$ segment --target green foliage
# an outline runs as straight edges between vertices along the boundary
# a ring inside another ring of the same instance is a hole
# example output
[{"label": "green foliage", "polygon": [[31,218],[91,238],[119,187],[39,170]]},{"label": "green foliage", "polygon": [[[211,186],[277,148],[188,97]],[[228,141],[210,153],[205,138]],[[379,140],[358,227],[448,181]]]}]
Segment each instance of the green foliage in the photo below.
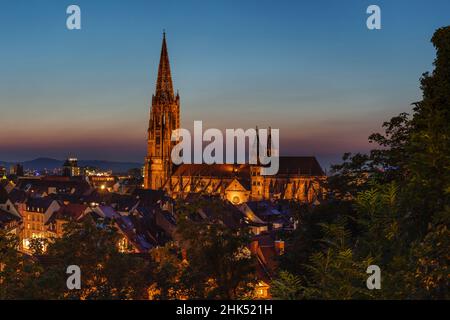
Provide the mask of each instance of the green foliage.
[{"label": "green foliage", "polygon": [[282,270],[279,274],[277,278],[271,282],[270,291],[271,295],[273,299],[286,300],[297,300],[303,298],[303,292],[305,288],[302,285],[301,278],[297,275],[292,274],[286,271]]},{"label": "green foliage", "polygon": [[35,255],[39,255],[43,254],[49,242],[46,238],[34,238],[30,240],[30,241],[29,247],[34,256]]},{"label": "green foliage", "polygon": [[153,259],[152,272],[154,281],[151,287],[152,291],[150,299],[157,299],[161,300],[174,299],[181,299],[193,296],[192,288],[192,284],[184,277],[185,271],[188,265],[186,261],[183,260],[180,250],[175,243],[168,243],[163,247],[159,247],[152,250],[151,254]]},{"label": "green foliage", "polygon": [[0,230],[0,300],[11,299],[29,299],[34,297],[39,291],[38,281],[37,280],[42,270],[35,264],[31,257],[25,255],[17,251],[19,244],[19,240],[16,236],[6,232],[4,230]]},{"label": "green foliage", "polygon": [[[384,123],[385,134],[371,134],[369,140],[382,148],[373,150],[368,154],[344,155],[342,164],[333,167],[333,175],[329,180],[329,189],[332,193],[331,202],[300,214],[300,227],[290,240],[297,248],[297,243],[308,243],[313,249],[306,254],[289,253],[281,260],[282,266],[297,274],[303,280],[303,298],[345,299],[358,298],[424,299],[449,298],[449,260],[450,244],[449,240],[450,206],[449,202],[450,173],[450,26],[437,30],[432,39],[437,52],[433,74],[425,73],[421,79],[422,101],[415,103],[412,116],[404,113]],[[379,265],[382,271],[382,290],[370,291],[365,288],[365,267],[371,263]],[[315,213],[318,217],[315,221],[311,218]],[[323,229],[317,233],[317,226]],[[293,283],[293,289],[299,286]],[[282,281],[281,277],[274,282]]]},{"label": "green foliage", "polygon": [[181,201],[176,205],[177,225],[176,241],[168,244],[164,247],[152,249],[153,270],[152,299],[245,299],[251,297],[254,289],[255,280],[254,273],[254,259],[247,247],[250,239],[248,230],[237,221],[234,227],[225,225],[223,221],[232,222],[234,218],[229,205],[220,199],[210,198],[204,198],[200,196],[194,204],[187,204]]},{"label": "green foliage", "polygon": [[[45,255],[39,257],[40,261],[47,261],[44,271],[39,279],[42,290],[43,298],[66,299],[141,299],[146,298],[146,293],[149,283],[147,264],[141,258],[119,252],[117,245],[119,237],[116,231],[110,223],[96,224],[90,217],[81,222],[70,222],[65,225],[65,232],[64,237],[56,239],[48,245]],[[69,265],[78,265],[81,270],[81,290],[68,290],[66,286],[67,275],[66,270]]]},{"label": "green foliage", "polygon": [[308,290],[305,291],[305,298],[324,299],[341,299],[366,298],[370,296],[370,292],[365,288],[365,270],[370,265],[373,260],[372,258],[365,258],[355,254],[355,244],[352,240],[352,234],[347,225],[347,218],[343,217],[339,217],[332,223],[323,223],[319,224],[323,230],[324,237],[318,241],[321,243],[321,249],[311,255],[306,266],[305,280]]},{"label": "green foliage", "polygon": [[[63,237],[54,239],[50,242],[44,242],[41,238],[31,242],[31,246],[34,252],[35,256],[28,256],[18,252],[18,239],[0,230],[0,299],[143,299],[147,298],[147,290],[151,281],[149,263],[136,256],[119,252],[117,246],[118,234],[110,223],[96,224],[92,219],[88,218],[81,222],[70,222],[65,225],[65,233]],[[81,290],[69,290],[66,285],[67,276],[66,271],[69,265],[78,265],[81,270]]]},{"label": "green foliage", "polygon": [[415,261],[417,261],[416,268],[414,274],[414,280],[415,295],[424,298],[431,298],[448,299],[450,295],[449,290],[449,280],[450,270],[449,266],[450,256],[449,250],[450,246],[450,233],[447,225],[439,224],[428,232],[423,241],[414,247],[413,256]]}]

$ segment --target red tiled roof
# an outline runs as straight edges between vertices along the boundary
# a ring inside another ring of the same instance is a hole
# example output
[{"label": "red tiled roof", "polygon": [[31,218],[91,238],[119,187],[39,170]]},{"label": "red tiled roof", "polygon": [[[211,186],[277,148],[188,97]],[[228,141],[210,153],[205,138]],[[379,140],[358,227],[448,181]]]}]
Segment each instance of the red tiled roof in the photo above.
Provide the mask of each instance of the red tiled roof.
[{"label": "red tiled roof", "polygon": [[245,175],[249,175],[249,166],[244,164],[240,165],[226,164],[210,164],[212,165],[204,164],[182,164],[176,168],[175,172],[172,176],[197,176],[220,177],[227,177],[231,178],[236,176]]},{"label": "red tiled roof", "polygon": [[70,203],[69,204],[62,206],[55,214],[57,218],[72,218],[76,220],[79,219],[84,212],[88,207],[88,206],[84,204],[80,204]]},{"label": "red tiled roof", "polygon": [[278,174],[292,174],[305,175],[320,176],[325,175],[320,165],[315,157],[311,156],[280,156],[279,161],[279,169]]},{"label": "red tiled roof", "polygon": [[[246,164],[183,164],[175,168],[174,176],[200,176],[228,178],[237,177],[248,177],[250,173],[250,165]],[[324,173],[316,158],[312,156],[279,156],[279,169],[278,174],[308,175],[317,176],[322,176]]]}]

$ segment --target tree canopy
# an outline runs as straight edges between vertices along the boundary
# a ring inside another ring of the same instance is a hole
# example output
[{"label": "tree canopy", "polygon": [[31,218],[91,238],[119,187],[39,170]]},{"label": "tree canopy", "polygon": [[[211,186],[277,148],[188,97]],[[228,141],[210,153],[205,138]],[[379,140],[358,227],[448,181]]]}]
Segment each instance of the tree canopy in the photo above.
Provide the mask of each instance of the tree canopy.
[{"label": "tree canopy", "polygon": [[[420,81],[423,97],[421,101],[413,103],[412,115],[403,113],[382,124],[386,132],[371,134],[369,141],[378,144],[379,148],[373,150],[368,154],[344,154],[343,163],[333,166],[333,173],[329,180],[330,200],[327,204],[304,210],[300,215],[300,226],[290,240],[295,246],[309,244],[306,254],[300,250],[290,250],[281,261],[282,272],[273,283],[273,296],[280,295],[280,283],[289,283],[301,293],[300,297],[332,299],[373,298],[414,299],[449,298],[449,268],[450,236],[449,232],[450,212],[449,200],[450,180],[450,27],[437,29],[431,41],[436,49],[435,70],[431,73],[424,73]],[[369,291],[366,287],[366,267],[370,264],[376,264],[382,269],[382,290]]]}]

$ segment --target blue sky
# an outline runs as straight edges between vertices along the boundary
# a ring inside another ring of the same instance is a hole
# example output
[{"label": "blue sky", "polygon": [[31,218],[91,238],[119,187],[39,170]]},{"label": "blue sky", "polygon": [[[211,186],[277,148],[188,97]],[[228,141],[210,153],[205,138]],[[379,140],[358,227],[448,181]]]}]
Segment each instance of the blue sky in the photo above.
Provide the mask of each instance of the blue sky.
[{"label": "blue sky", "polygon": [[[435,52],[429,40],[435,29],[450,24],[450,0],[421,1],[246,1],[74,1],[5,1],[1,0],[0,7],[0,160],[24,160],[40,156],[63,158],[70,153],[84,159],[100,159],[141,161],[145,153],[146,128],[150,102],[154,87],[161,43],[162,29],[166,30],[174,87],[180,90],[183,127],[191,128],[194,120],[203,120],[204,127],[230,128],[267,127],[280,128],[281,154],[316,155],[324,165],[337,160],[344,151],[368,151],[367,135],[380,129],[381,123],[400,112],[410,110],[410,103],[420,99],[419,78],[423,72],[431,70]],[[381,7],[382,30],[371,31],[366,28],[366,7],[374,3]],[[82,29],[73,31],[66,30],[66,9],[72,3],[81,7]]]}]

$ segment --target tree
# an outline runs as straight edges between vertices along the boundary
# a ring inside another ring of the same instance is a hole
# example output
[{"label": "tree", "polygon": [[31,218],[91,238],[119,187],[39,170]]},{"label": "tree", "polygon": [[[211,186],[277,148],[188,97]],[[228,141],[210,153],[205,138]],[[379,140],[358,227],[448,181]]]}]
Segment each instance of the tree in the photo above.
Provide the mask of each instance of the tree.
[{"label": "tree", "polygon": [[41,255],[45,252],[45,248],[46,248],[49,242],[48,239],[44,238],[34,238],[30,240],[30,244],[29,247],[33,255]]},{"label": "tree", "polygon": [[[450,206],[449,200],[450,184],[450,26],[436,30],[432,40],[437,52],[434,71],[430,74],[426,72],[421,79],[422,101],[414,103],[412,116],[403,113],[383,124],[384,134],[377,133],[370,136],[369,141],[378,144],[381,148],[373,150],[368,154],[344,154],[343,163],[333,167],[333,174],[329,181],[332,202],[310,210],[320,213],[315,227],[308,218],[300,221],[300,230],[307,230],[306,237],[298,235],[291,240],[310,244],[321,243],[305,255],[287,255],[290,259],[281,259],[282,265],[293,272],[293,264],[299,266],[308,261],[304,267],[297,268],[297,274],[303,281],[303,297],[340,299],[368,297],[387,298],[449,298],[449,269],[448,265],[450,248],[449,238]],[[369,292],[363,288],[364,266],[372,262],[380,266],[383,274],[382,290],[378,292]],[[324,232],[317,232],[317,226],[321,226]]]},{"label": "tree", "polygon": [[[119,237],[117,231],[110,222],[102,221],[95,221],[88,216],[81,222],[70,221],[65,226],[64,237],[56,239],[51,243],[41,260],[48,262],[40,279],[43,291],[47,292],[48,296],[57,299],[142,299],[147,298],[147,292],[150,282],[150,276],[147,262],[140,258],[132,255],[119,252],[117,244]],[[66,270],[69,265],[78,265],[81,270],[81,290],[69,290],[66,286],[67,275]]]},{"label": "tree", "polygon": [[42,271],[31,257],[18,252],[19,244],[19,240],[15,235],[8,233],[4,230],[0,229],[0,299],[33,299],[39,297],[40,288],[38,286],[37,279]]},{"label": "tree", "polygon": [[373,257],[361,257],[356,254],[355,246],[356,242],[352,238],[351,232],[348,227],[346,217],[338,217],[334,223],[324,223],[320,224],[324,231],[324,236],[321,240],[322,248],[310,256],[308,264],[306,266],[307,272],[304,276],[306,284],[305,297],[316,299],[357,299],[368,298],[372,295],[365,285],[366,276],[365,272],[367,268],[373,261]]},{"label": "tree", "polygon": [[302,285],[301,278],[297,275],[292,274],[286,271],[282,270],[278,274],[277,278],[272,281],[270,287],[270,292],[273,299],[288,300],[296,300],[301,299],[305,296],[303,292],[305,289]]},{"label": "tree", "polygon": [[153,282],[151,286],[151,290],[150,299],[168,300],[169,299],[183,299],[191,297],[194,295],[191,283],[187,283],[183,276],[189,274],[185,271],[188,265],[187,262],[183,259],[180,248],[173,242],[169,242],[163,247],[154,248],[151,253],[153,263],[152,268]]},{"label": "tree", "polygon": [[[239,223],[234,227],[223,223],[235,218],[229,204],[219,199],[210,198],[206,199],[201,198],[194,204],[181,204],[177,205],[178,231],[181,246],[186,250],[187,265],[181,278],[187,287],[192,288],[192,298],[223,299],[233,299],[246,297],[253,291],[255,280],[254,271],[255,261],[247,246],[250,242],[250,236],[248,228]],[[201,213],[207,212],[208,218],[201,218]]]}]

